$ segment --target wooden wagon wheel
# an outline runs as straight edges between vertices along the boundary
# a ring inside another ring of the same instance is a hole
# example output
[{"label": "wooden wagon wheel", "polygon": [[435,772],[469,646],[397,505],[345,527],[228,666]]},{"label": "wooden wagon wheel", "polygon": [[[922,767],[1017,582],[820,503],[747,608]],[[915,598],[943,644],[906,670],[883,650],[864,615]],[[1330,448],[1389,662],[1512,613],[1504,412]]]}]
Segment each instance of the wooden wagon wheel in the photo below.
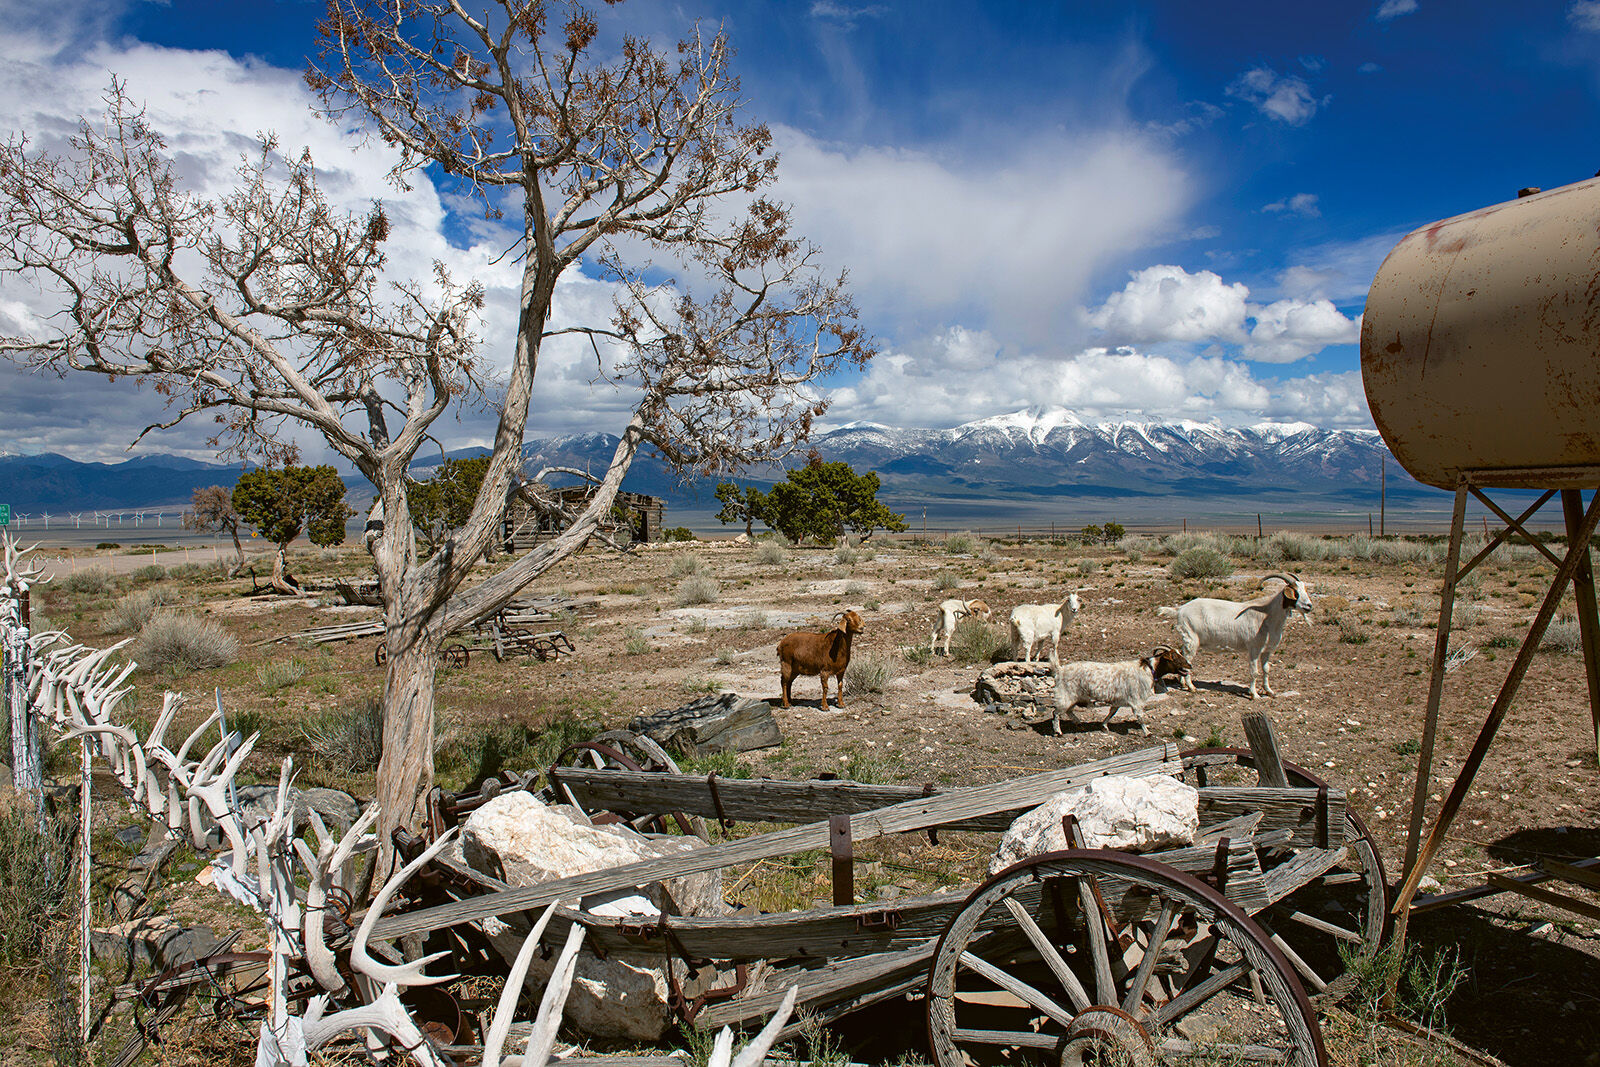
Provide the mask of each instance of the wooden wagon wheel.
[{"label": "wooden wagon wheel", "polygon": [[[623,729],[603,732],[590,741],[573,744],[562,750],[550,768],[548,779],[557,798],[576,807],[597,824],[612,821],[623,821],[639,832],[667,833],[666,815],[654,813],[632,816],[627,815],[607,817],[610,813],[590,814],[560,781],[559,768],[589,766],[599,769],[619,769],[644,772],[682,773],[673,758],[653,739]],[[691,834],[709,842],[709,834],[703,819],[675,812],[670,815],[684,834]]]},{"label": "wooden wagon wheel", "polygon": [[[1344,829],[1345,857],[1254,918],[1276,938],[1318,1001],[1336,1001],[1351,989],[1355,978],[1347,972],[1345,958],[1352,951],[1365,958],[1377,952],[1386,932],[1389,915],[1388,882],[1378,845],[1358,812],[1347,804]],[[1254,756],[1248,748],[1207,748],[1183,753],[1184,777],[1194,785],[1257,785],[1259,780]],[[1328,783],[1307,769],[1285,761],[1283,765],[1290,787],[1323,788]],[[1281,848],[1258,850],[1264,873],[1295,859],[1297,852],[1292,845]]]},{"label": "wooden wagon wheel", "polygon": [[938,1067],[1031,1063],[1059,1067],[1113,1064],[1135,1067],[1184,1062],[1273,1062],[1305,1067],[1325,1067],[1326,1058],[1313,1009],[1288,962],[1259,927],[1231,902],[1197,879],[1146,857],[1105,850],[1069,850],[1035,857],[1006,869],[973,892],[939,939],[930,973],[927,1000],[930,1045]]},{"label": "wooden wagon wheel", "polygon": [[[467,648],[459,642],[448,646],[442,647],[439,651],[439,662],[441,666],[456,668],[465,668],[470,663],[470,656]],[[385,665],[387,661],[387,653],[386,642],[380,640],[374,651],[374,660],[376,665],[381,666]]]}]

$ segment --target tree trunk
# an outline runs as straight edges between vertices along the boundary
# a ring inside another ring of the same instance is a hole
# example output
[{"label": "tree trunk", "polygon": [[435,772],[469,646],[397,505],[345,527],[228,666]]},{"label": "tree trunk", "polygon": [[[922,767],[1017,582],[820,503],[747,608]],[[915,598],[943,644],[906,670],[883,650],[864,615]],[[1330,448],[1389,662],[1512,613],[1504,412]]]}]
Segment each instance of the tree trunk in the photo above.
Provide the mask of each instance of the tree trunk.
[{"label": "tree trunk", "polygon": [[393,861],[392,834],[397,827],[416,828],[424,825],[426,797],[433,785],[434,688],[437,651],[442,642],[443,629],[436,612],[389,610],[389,626],[386,637],[387,657],[382,726],[382,751],[376,777],[376,801],[381,807],[378,828],[380,850],[375,885],[380,885],[397,863]]},{"label": "tree trunk", "polygon": [[246,555],[239,535],[238,528],[235,524],[230,530],[235,551],[235,561],[227,570],[226,577],[230,579],[235,578],[244,571],[246,564]]},{"label": "tree trunk", "polygon": [[298,597],[302,592],[298,583],[288,571],[286,559],[286,545],[280,545],[274,560],[273,571],[271,581],[272,586],[280,592]]}]

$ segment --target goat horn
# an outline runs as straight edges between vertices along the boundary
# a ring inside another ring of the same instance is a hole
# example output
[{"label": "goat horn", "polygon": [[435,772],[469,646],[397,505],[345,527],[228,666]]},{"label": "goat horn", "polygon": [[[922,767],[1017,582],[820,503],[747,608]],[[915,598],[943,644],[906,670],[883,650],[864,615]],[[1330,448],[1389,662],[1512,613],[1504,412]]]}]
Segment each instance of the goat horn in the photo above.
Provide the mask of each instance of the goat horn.
[{"label": "goat horn", "polygon": [[1265,576],[1260,581],[1259,585],[1263,586],[1269,581],[1275,578],[1281,580],[1287,584],[1294,584],[1298,579],[1279,572],[1276,572]]},{"label": "goat horn", "polygon": [[1164,653],[1168,653],[1173,651],[1169,645],[1158,645],[1152,651],[1152,655],[1159,655]]}]

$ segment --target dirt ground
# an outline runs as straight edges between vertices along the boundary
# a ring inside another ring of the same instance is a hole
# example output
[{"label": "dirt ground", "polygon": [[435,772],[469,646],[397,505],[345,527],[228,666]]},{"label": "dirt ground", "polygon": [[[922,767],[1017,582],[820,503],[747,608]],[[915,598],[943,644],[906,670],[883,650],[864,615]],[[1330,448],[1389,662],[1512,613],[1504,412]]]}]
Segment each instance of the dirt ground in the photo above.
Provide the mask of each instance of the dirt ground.
[{"label": "dirt ground", "polygon": [[[1346,790],[1379,841],[1392,880],[1401,868],[1434,635],[1440,567],[1433,563],[1384,564],[1347,558],[1274,564],[1235,558],[1232,577],[1207,581],[1170,578],[1171,555],[1148,541],[1133,551],[1040,543],[975,545],[970,553],[898,541],[849,550],[788,548],[779,562],[750,545],[718,541],[585,554],[548,574],[532,590],[591,602],[553,624],[574,639],[577,654],[549,663],[473,652],[468,668],[440,671],[436,700],[441,733],[459,739],[497,723],[543,724],[570,716],[610,727],[720,688],[779,703],[776,642],[793,628],[824,628],[835,611],[856,609],[866,622],[852,659],[880,665],[889,676],[881,692],[847,692],[844,707],[823,709],[814,677],[795,683],[796,706],[775,710],[785,743],[740,757],[752,774],[799,778],[825,773],[910,783],[978,784],[1072,764],[1174,738],[1183,747],[1244,744],[1240,713],[1270,711],[1287,757]],[[1173,637],[1155,609],[1201,595],[1249,599],[1263,573],[1292,568],[1306,579],[1317,605],[1309,623],[1293,622],[1273,662],[1274,698],[1250,701],[1243,655],[1202,652],[1194,668],[1198,692],[1169,691],[1145,708],[1146,737],[1123,716],[1104,732],[1095,713],[1059,738],[983,708],[970,695],[981,666],[926,654],[935,603],[948,596],[980,597],[993,607],[998,626],[1016,604],[1057,602],[1075,589],[1084,608],[1059,645],[1061,659],[1127,659]],[[1504,895],[1421,917],[1411,924],[1415,943],[1455,953],[1464,974],[1445,1015],[1457,1038],[1510,1064],[1600,1063],[1600,919],[1586,920]],[[1471,885],[1539,854],[1570,860],[1600,855],[1600,786],[1580,655],[1547,650],[1538,654],[1432,873],[1445,889]],[[265,730],[253,770],[265,780],[289,751],[307,764],[306,781],[370,794],[370,779],[321,768],[297,724],[318,713],[379,696],[383,685],[372,638],[316,649],[270,639],[376,614],[319,600],[248,597],[249,583],[180,583],[176,596],[215,618],[242,642],[237,663],[176,679],[139,673],[141,708],[157,708],[162,687],[184,688],[197,718],[210,706],[212,687]],[[1453,782],[1544,592],[1551,569],[1525,550],[1492,558],[1473,579],[1451,646],[1477,650],[1447,676],[1429,815]],[[46,588],[35,606],[87,644],[109,642],[101,621],[123,589],[96,597]],[[302,573],[361,577],[359,554],[303,556]],[[270,685],[262,665],[295,658],[307,669],[287,686]],[[714,599],[693,604],[689,582],[714,582]],[[1344,1062],[1376,1062],[1349,1048]]]}]

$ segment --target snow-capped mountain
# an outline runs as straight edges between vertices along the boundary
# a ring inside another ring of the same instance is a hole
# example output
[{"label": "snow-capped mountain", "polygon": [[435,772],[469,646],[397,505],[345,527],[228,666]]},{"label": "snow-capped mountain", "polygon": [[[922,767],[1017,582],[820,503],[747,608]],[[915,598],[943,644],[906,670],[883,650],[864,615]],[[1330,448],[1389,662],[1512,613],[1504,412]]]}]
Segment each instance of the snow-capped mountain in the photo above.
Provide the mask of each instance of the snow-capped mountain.
[{"label": "snow-capped mountain", "polygon": [[[998,498],[1042,504],[1062,497],[1146,502],[1159,509],[1179,497],[1186,500],[1272,498],[1287,506],[1310,499],[1359,506],[1376,499],[1387,450],[1376,431],[1327,430],[1304,423],[1267,423],[1237,427],[1197,422],[1084,421],[1065,409],[1018,411],[939,430],[899,429],[871,423],[853,423],[814,436],[810,443],[825,459],[848,461],[857,471],[877,470],[884,486],[881,496],[892,506]],[[535,462],[602,468],[616,440],[607,435],[588,434],[530,443],[526,450]],[[676,485],[662,464],[641,458],[627,487],[668,497],[673,504],[705,507],[711,499],[709,483]],[[1390,456],[1387,474],[1391,497],[1427,492],[1402,473]],[[752,470],[740,479],[767,484],[782,472]]]}]

